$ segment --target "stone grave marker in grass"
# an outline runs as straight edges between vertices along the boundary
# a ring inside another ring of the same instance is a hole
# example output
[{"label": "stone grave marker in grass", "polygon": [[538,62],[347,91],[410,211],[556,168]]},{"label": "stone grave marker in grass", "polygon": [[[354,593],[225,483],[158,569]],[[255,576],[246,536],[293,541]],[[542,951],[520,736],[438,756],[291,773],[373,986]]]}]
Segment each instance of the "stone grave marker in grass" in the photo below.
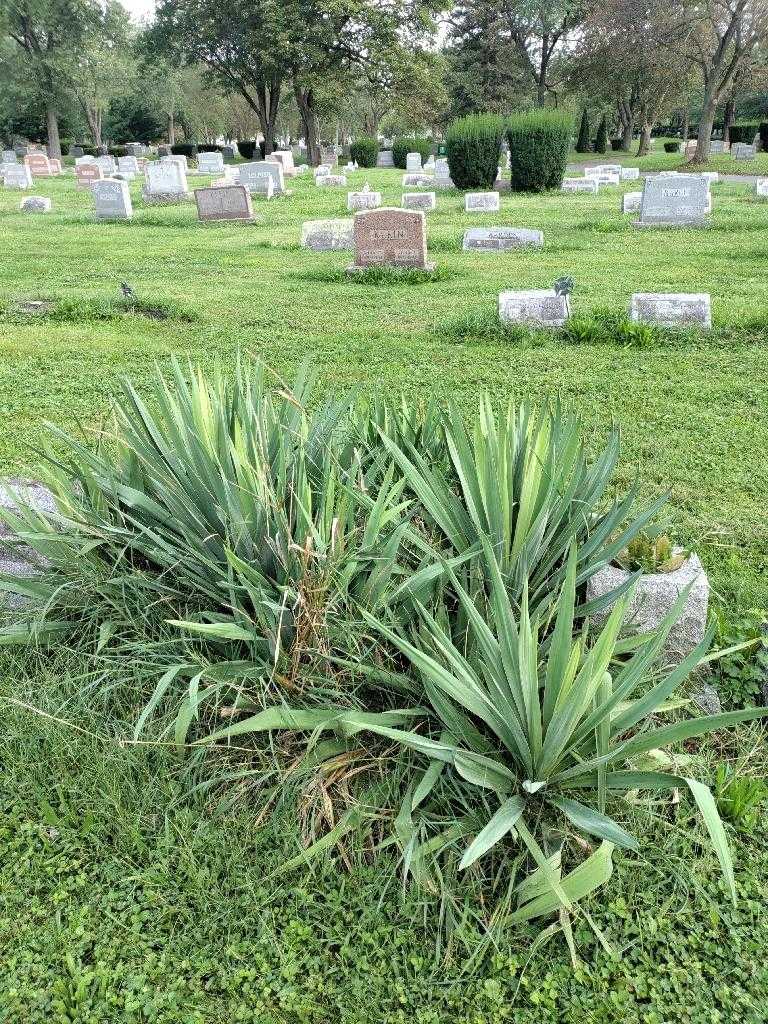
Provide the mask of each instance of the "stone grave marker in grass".
[{"label": "stone grave marker in grass", "polygon": [[29,196],[22,199],[20,206],[20,211],[28,213],[46,213],[51,211],[52,205],[50,198],[39,196]]},{"label": "stone grave marker in grass", "polygon": [[543,232],[539,230],[510,227],[475,227],[467,230],[464,234],[462,249],[469,251],[494,252],[532,247],[541,247],[543,243]]},{"label": "stone grave marker in grass", "polygon": [[355,273],[379,267],[432,271],[435,265],[427,260],[426,221],[422,211],[387,208],[382,208],[375,210],[358,212],[354,218],[354,262],[348,269],[348,273]]},{"label": "stone grave marker in grass", "polygon": [[465,193],[465,212],[498,212],[500,208],[500,195],[498,191],[488,191],[484,192]]},{"label": "stone grave marker in grass", "polygon": [[350,211],[355,211],[380,207],[382,202],[382,196],[381,192],[371,190],[367,181],[362,190],[358,192],[349,192],[347,196],[347,209]]},{"label": "stone grave marker in grass", "polygon": [[696,326],[706,329],[711,328],[711,308],[710,295],[705,293],[633,293],[631,300],[629,313],[631,321],[657,324],[666,327],[683,327]]},{"label": "stone grave marker in grass", "polygon": [[214,152],[199,152],[197,160],[197,166],[200,173],[213,175],[224,173],[224,159],[222,153],[216,151]]},{"label": "stone grave marker in grass", "polygon": [[343,174],[328,174],[326,175],[316,176],[315,183],[318,187],[336,187],[341,188],[347,186],[347,177]]},{"label": "stone grave marker in grass", "polygon": [[352,218],[331,219],[307,221],[302,224],[300,242],[301,246],[315,252],[338,251],[352,251],[354,246],[353,238],[354,234],[354,222]]},{"label": "stone grave marker in grass", "polygon": [[255,161],[239,165],[239,182],[253,192],[266,193],[266,187],[264,181],[266,177],[272,178],[272,189],[275,196],[292,194],[285,187],[285,182],[282,164],[276,161]]},{"label": "stone grave marker in grass", "polygon": [[642,192],[638,191],[625,192],[622,198],[622,213],[639,212],[641,208],[642,198]]},{"label": "stone grave marker in grass", "polygon": [[31,170],[26,164],[20,163],[14,164],[6,164],[3,178],[5,187],[24,190],[33,188],[33,179]]},{"label": "stone grave marker in grass", "polygon": [[632,223],[637,227],[698,227],[705,226],[709,203],[709,183],[698,175],[670,175],[648,178],[645,182],[639,220]]},{"label": "stone grave marker in grass", "polygon": [[172,204],[191,200],[192,196],[189,190],[185,171],[182,165],[176,161],[150,161],[145,168],[145,183],[142,195],[144,201],[150,204]]},{"label": "stone grave marker in grass", "polygon": [[561,185],[561,191],[570,192],[585,192],[594,194],[598,194],[599,186],[598,181],[593,178],[564,178]]},{"label": "stone grave marker in grass", "polygon": [[436,192],[416,192],[414,193],[403,193],[401,201],[401,204],[404,209],[413,209],[426,211],[430,211],[436,208]]},{"label": "stone grave marker in grass", "polygon": [[422,161],[421,154],[417,152],[411,152],[406,155],[406,171],[414,173],[420,172],[422,169]]},{"label": "stone grave marker in grass", "polygon": [[96,218],[102,220],[127,220],[132,218],[133,212],[129,189],[125,181],[110,178],[94,182],[91,186],[91,190],[94,200]]},{"label": "stone grave marker in grass", "polygon": [[499,317],[502,322],[521,324],[528,326],[546,328],[561,328],[570,316],[570,302],[567,294],[557,294],[554,289],[531,289],[529,290],[509,290],[499,293],[498,306]]},{"label": "stone grave marker in grass", "polygon": [[233,221],[237,220],[249,222],[253,220],[253,213],[250,192],[244,185],[227,183],[223,185],[197,189],[194,194],[197,208],[198,218],[201,222],[218,221]]}]

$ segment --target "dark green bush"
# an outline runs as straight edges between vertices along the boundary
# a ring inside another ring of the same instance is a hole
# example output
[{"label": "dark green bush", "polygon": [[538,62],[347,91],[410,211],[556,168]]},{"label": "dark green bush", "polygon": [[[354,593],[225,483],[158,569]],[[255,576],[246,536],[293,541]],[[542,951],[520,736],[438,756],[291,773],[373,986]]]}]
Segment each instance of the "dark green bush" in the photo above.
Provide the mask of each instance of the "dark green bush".
[{"label": "dark green bush", "polygon": [[195,158],[197,151],[197,144],[185,142],[172,145],[170,148],[172,155],[182,155],[188,158]]},{"label": "dark green bush", "polygon": [[79,146],[82,151],[82,155],[96,156],[96,148],[92,145],[81,143],[74,143],[70,149],[69,155],[74,155],[72,152],[72,148],[75,146]]},{"label": "dark green bush", "polygon": [[736,143],[743,143],[752,144],[755,136],[759,131],[759,125],[755,123],[749,123],[747,124],[738,124],[732,125],[729,131],[729,137],[731,144]]},{"label": "dark green bush", "polygon": [[354,140],[350,147],[350,159],[358,164],[359,167],[372,168],[376,166],[377,162],[379,147],[378,140],[370,136],[360,136]]},{"label": "dark green bush", "polygon": [[768,122],[762,122],[759,127],[760,144],[763,151],[768,151]]},{"label": "dark green bush", "polygon": [[214,152],[223,152],[223,147],[219,145],[215,144],[199,144],[197,147],[197,153]]},{"label": "dark green bush", "polygon": [[607,128],[607,122],[606,117],[604,114],[600,121],[594,145],[594,152],[603,154],[607,152],[608,145]]},{"label": "dark green bush", "polygon": [[500,115],[487,113],[471,115],[458,119],[450,125],[446,134],[447,157],[452,180],[459,189],[491,188],[496,180],[504,132],[504,122]]},{"label": "dark green bush", "polygon": [[614,151],[625,151],[623,143],[623,138],[619,137],[615,137],[610,140],[611,149]]},{"label": "dark green bush", "polygon": [[110,147],[108,153],[115,158],[124,157],[128,155],[128,149],[124,146],[114,146]]},{"label": "dark green bush", "polygon": [[513,190],[537,192],[560,187],[564,176],[571,141],[572,123],[570,116],[560,111],[535,110],[513,115],[508,122],[507,135],[510,151],[511,186]]},{"label": "dark green bush", "polygon": [[245,160],[252,160],[253,158],[256,147],[256,142],[253,140],[237,140],[237,147],[240,154]]},{"label": "dark green bush", "polygon": [[679,153],[681,145],[680,141],[669,141],[664,143],[664,148],[665,152],[670,153]]},{"label": "dark green bush", "polygon": [[582,114],[578,139],[576,146],[576,151],[580,153],[587,153],[591,151],[590,128],[589,116],[585,107]]},{"label": "dark green bush", "polygon": [[428,158],[431,152],[432,145],[431,140],[425,138],[409,137],[398,137],[393,140],[392,150],[393,154],[393,160],[395,167],[402,169],[406,169],[406,158],[408,153],[413,152],[420,152],[422,159],[422,164]]}]

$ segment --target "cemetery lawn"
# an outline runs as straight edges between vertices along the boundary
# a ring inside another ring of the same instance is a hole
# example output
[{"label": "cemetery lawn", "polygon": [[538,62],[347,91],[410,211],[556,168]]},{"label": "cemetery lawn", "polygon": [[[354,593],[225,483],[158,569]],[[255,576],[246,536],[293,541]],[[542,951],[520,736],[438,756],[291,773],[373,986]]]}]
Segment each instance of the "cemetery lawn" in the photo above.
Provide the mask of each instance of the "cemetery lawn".
[{"label": "cemetery lawn", "polygon": [[[665,153],[663,144],[667,139],[655,139],[655,146],[652,152],[641,158],[636,157],[636,143],[630,152],[622,152],[609,149],[605,154],[595,153],[579,153],[574,150],[569,155],[568,166],[573,167],[591,164],[619,164],[640,168],[642,173],[669,170],[685,171],[688,165],[683,153]],[[696,165],[695,171],[718,171],[721,175],[768,176],[768,153],[758,152],[753,160],[736,160],[728,154],[711,154],[706,164]]]},{"label": "cemetery lawn", "polygon": [[[53,198],[53,213],[29,216],[17,210],[23,193],[0,190],[0,475],[34,474],[47,420],[87,434],[106,419],[110,395],[123,373],[141,385],[173,356],[232,366],[238,349],[262,356],[279,375],[289,375],[307,355],[317,363],[321,394],[403,392],[414,402],[434,390],[469,410],[484,389],[497,401],[560,399],[579,408],[590,440],[616,422],[623,435],[620,488],[637,474],[647,495],[670,490],[669,518],[680,541],[696,545],[713,583],[713,602],[729,620],[768,604],[768,373],[768,210],[745,184],[716,184],[712,228],[695,231],[634,230],[619,210],[621,192],[637,189],[635,181],[592,194],[521,196],[503,192],[499,214],[465,215],[461,193],[438,193],[438,210],[427,215],[429,252],[439,267],[433,281],[346,279],[350,253],[313,254],[298,247],[302,220],[346,216],[346,189],[316,189],[310,178],[293,180],[293,196],[254,203],[259,223],[200,226],[193,205],[146,208],[133,182],[134,221],[96,224],[90,198],[69,178],[35,182],[34,193]],[[688,800],[675,809],[676,829],[663,809],[648,827],[651,860],[620,853],[611,883],[588,907],[618,955],[608,956],[581,921],[575,928],[582,964],[574,971],[561,935],[533,952],[528,931],[462,975],[477,938],[466,921],[453,936],[446,961],[437,962],[432,938],[437,908],[418,892],[403,894],[396,863],[348,848],[346,869],[330,857],[283,875],[279,868],[301,849],[291,815],[259,821],[248,800],[215,810],[204,793],[185,801],[187,763],[168,750],[126,748],[98,739],[114,727],[81,686],[86,667],[60,651],[53,660],[8,650],[0,655],[0,807],[0,953],[5,969],[0,994],[0,1021],[306,1024],[537,1024],[542,1021],[640,1024],[766,1020],[768,920],[764,906],[768,856],[762,825],[755,834],[728,829],[736,863],[739,905],[728,904],[713,853]],[[665,335],[640,348],[530,334],[508,336],[496,328],[497,293],[504,288],[548,287],[563,274],[575,278],[574,311],[581,320],[627,309],[632,291],[710,292],[715,329]],[[765,775],[766,748],[759,724],[716,736],[702,751],[712,774],[718,760],[738,762],[746,774]],[[463,253],[460,240],[466,227],[498,224],[543,229],[544,249],[510,253]],[[351,189],[369,181],[390,205],[400,205],[400,171],[372,171],[349,175]],[[135,289],[136,305],[124,305],[121,281]],[[54,718],[43,719],[6,698],[39,708]],[[54,719],[88,724],[80,733]]]}]

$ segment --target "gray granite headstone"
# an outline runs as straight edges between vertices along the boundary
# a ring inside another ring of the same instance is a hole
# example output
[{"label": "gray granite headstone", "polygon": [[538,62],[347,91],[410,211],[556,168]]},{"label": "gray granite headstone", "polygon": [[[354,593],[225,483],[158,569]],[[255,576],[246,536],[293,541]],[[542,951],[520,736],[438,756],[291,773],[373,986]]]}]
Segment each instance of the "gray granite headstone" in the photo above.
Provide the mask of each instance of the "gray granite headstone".
[{"label": "gray granite headstone", "polygon": [[2,150],[2,162],[8,164],[14,164],[18,162],[18,157],[15,150],[11,149],[12,150]]},{"label": "gray granite headstone", "polygon": [[129,189],[126,182],[110,178],[94,182],[91,186],[91,192],[94,198],[96,219],[128,220],[132,218],[133,212]]},{"label": "gray granite headstone", "polygon": [[631,298],[630,311],[630,320],[637,322],[646,322],[668,327],[680,327],[697,326],[708,330],[711,326],[711,308],[710,295],[706,293],[634,293]]},{"label": "gray granite headstone", "polygon": [[401,205],[404,209],[414,209],[426,211],[433,211],[436,207],[436,192],[425,192],[405,193],[402,194]]},{"label": "gray granite headstone", "polygon": [[224,173],[224,159],[222,153],[218,152],[199,152],[197,160],[198,171],[207,174],[220,174]]},{"label": "gray granite headstone", "polygon": [[145,176],[145,184],[142,195],[145,202],[152,204],[179,203],[192,198],[188,188],[185,170],[179,162],[174,160],[151,161],[146,164],[144,172]]},{"label": "gray granite headstone", "polygon": [[500,208],[500,197],[499,192],[494,191],[483,192],[465,193],[465,212],[498,212]]},{"label": "gray granite headstone", "polygon": [[682,175],[668,176],[657,176],[646,179],[641,207],[640,221],[634,222],[637,226],[703,226],[706,222],[709,191],[709,183],[697,175]]},{"label": "gray granite headstone", "polygon": [[561,190],[568,192],[585,192],[597,194],[599,189],[599,185],[596,179],[590,178],[564,178],[561,185]]},{"label": "gray granite headstone", "polygon": [[19,163],[5,165],[4,182],[5,187],[25,190],[33,187],[33,178],[30,170],[25,164]]},{"label": "gray granite headstone", "polygon": [[250,193],[245,186],[238,184],[226,184],[220,186],[196,189],[194,194],[197,207],[199,221],[227,221],[238,220],[249,221],[253,220],[253,212]]},{"label": "gray granite headstone", "polygon": [[539,230],[509,227],[491,227],[487,228],[477,227],[466,231],[463,238],[463,249],[477,251],[495,251],[516,249],[530,247],[541,247],[543,243],[543,232]]},{"label": "gray granite headstone", "polygon": [[377,161],[377,167],[382,168],[394,168],[394,162],[392,150],[382,150],[378,152]]},{"label": "gray granite headstone", "polygon": [[564,325],[570,314],[570,303],[567,295],[557,295],[553,289],[533,289],[518,291],[508,290],[500,293],[497,300],[500,321],[544,328],[558,328]]},{"label": "gray granite headstone", "polygon": [[422,161],[421,154],[417,152],[409,152],[406,157],[406,171],[412,173],[417,173],[422,170]]},{"label": "gray granite headstone", "polygon": [[270,161],[255,161],[239,165],[239,181],[253,192],[258,191],[263,191],[263,181],[266,176],[272,177],[273,191],[275,195],[282,195],[286,194],[283,168],[281,163]]}]

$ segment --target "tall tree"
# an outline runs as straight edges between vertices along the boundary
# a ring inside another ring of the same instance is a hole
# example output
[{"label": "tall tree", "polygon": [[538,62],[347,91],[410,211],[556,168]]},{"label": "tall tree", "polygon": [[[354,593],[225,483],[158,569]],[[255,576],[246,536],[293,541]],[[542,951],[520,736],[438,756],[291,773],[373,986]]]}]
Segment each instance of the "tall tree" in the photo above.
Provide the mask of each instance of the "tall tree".
[{"label": "tall tree", "polygon": [[88,0],[0,0],[0,31],[16,44],[18,53],[23,62],[29,84],[45,104],[48,147],[49,155],[60,159],[59,114],[64,98],[62,86],[62,68],[69,55],[77,51],[87,30],[98,18],[98,8]]},{"label": "tall tree", "polygon": [[761,46],[768,42],[768,4],[763,0],[684,0],[680,5],[677,19],[681,41],[678,48],[684,56],[699,72],[703,87],[703,99],[694,162],[704,162],[709,158],[712,129],[718,105],[728,98],[739,75],[745,73],[755,60]]},{"label": "tall tree", "polygon": [[517,50],[523,66],[529,74],[535,89],[535,99],[537,106],[544,107],[548,94],[557,93],[558,83],[553,74],[559,57],[572,45],[574,31],[583,19],[585,5],[577,0],[500,0],[499,9],[504,27]]}]

